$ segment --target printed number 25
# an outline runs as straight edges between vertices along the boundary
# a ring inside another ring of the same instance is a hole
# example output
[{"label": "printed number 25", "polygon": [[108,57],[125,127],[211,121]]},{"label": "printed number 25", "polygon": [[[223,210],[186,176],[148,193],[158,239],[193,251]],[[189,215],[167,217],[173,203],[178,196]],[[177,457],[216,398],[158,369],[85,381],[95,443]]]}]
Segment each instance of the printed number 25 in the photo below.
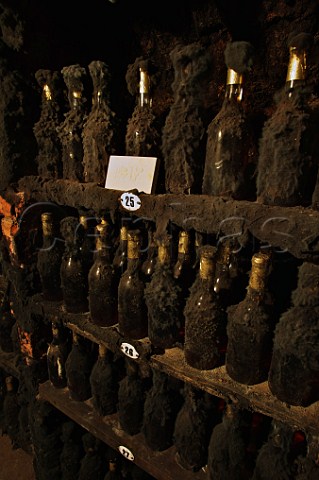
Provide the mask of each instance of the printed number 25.
[{"label": "printed number 25", "polygon": [[129,207],[134,207],[135,205],[134,197],[132,196],[127,195],[125,199],[125,205]]}]

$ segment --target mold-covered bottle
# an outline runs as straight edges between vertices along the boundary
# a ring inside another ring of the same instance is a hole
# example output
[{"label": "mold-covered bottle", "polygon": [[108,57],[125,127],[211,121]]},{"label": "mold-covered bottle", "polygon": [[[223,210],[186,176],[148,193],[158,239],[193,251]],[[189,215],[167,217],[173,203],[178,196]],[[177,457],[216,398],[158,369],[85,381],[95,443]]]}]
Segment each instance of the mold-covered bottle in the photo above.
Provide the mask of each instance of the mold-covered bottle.
[{"label": "mold-covered bottle", "polygon": [[61,222],[61,233],[65,240],[65,248],[60,269],[62,293],[63,295],[63,304],[66,311],[72,313],[81,313],[89,311],[88,298],[88,280],[83,263],[83,259],[80,248],[83,238],[81,235],[82,230],[78,228],[79,222],[76,217],[65,217]]},{"label": "mold-covered bottle", "polygon": [[42,245],[38,252],[37,261],[37,268],[39,273],[42,290],[42,295],[45,300],[53,301],[62,300],[62,295],[60,271],[64,247],[63,242],[57,238],[57,227],[53,212],[46,212],[41,215],[43,238]]},{"label": "mold-covered bottle", "polygon": [[92,349],[92,346],[90,342],[73,332],[72,337],[72,347],[65,364],[65,368],[67,379],[67,384],[71,398],[78,401],[85,401],[91,397],[91,391],[90,376],[95,360]]},{"label": "mold-covered bottle", "polygon": [[99,347],[99,352],[97,360],[92,369],[90,379],[93,406],[101,416],[109,415],[115,413],[117,409],[118,385],[118,380],[117,375],[113,361],[113,356],[104,345],[100,344]]},{"label": "mold-covered bottle", "polygon": [[94,262],[89,272],[88,281],[89,295],[88,293],[90,316],[90,321],[96,325],[105,326],[110,326],[116,324],[118,320],[117,291],[117,287],[111,255],[110,226],[106,220],[102,219],[100,224],[96,225],[96,250],[94,256]]},{"label": "mold-covered bottle", "polygon": [[216,248],[210,245],[203,245],[200,250],[200,266],[197,277],[190,290],[189,298],[188,296],[184,310],[185,320],[185,338],[184,351],[185,361],[191,366],[198,369],[211,369],[221,364],[223,357],[226,344],[226,314],[219,301],[218,295],[214,292],[214,278],[216,263]]},{"label": "mold-covered bottle", "polygon": [[313,36],[307,33],[292,34],[288,38],[288,45],[290,54],[285,87],[278,95],[276,108],[274,113],[265,123],[260,141],[257,178],[257,198],[260,203],[271,205],[294,206],[300,205],[305,206],[310,205],[315,184],[318,167],[318,155],[319,147],[317,131],[318,119],[318,109],[311,107],[309,100],[310,89],[306,85],[306,72],[307,68],[306,57],[313,42]]},{"label": "mold-covered bottle", "polygon": [[257,159],[257,148],[250,122],[242,105],[244,77],[252,66],[253,46],[248,42],[238,41],[228,43],[225,52],[225,60],[228,69],[224,101],[221,109],[208,126],[205,166],[202,189],[202,193],[230,197],[236,199],[255,199],[254,173]]},{"label": "mold-covered bottle", "polygon": [[172,271],[170,253],[170,238],[168,237],[159,241],[158,248],[158,258],[156,266],[150,282],[146,285],[145,292],[145,300],[148,311],[148,336],[151,342],[155,347],[163,349],[172,347],[182,341],[181,334],[183,319],[180,297],[181,297],[181,289],[174,279]]},{"label": "mold-covered bottle", "polygon": [[63,178],[69,180],[83,182],[83,151],[82,136],[83,126],[86,119],[85,90],[87,73],[85,68],[76,64],[64,67],[61,71],[63,78],[68,90],[69,109],[65,115],[65,118],[58,128],[58,132],[62,145]]},{"label": "mold-covered bottle", "polygon": [[152,450],[158,451],[162,451],[170,447],[173,443],[174,426],[178,412],[182,404],[182,395],[170,385],[170,378],[166,373],[152,369],[153,386],[148,391],[145,399],[142,432],[144,435],[146,443]]},{"label": "mold-covered bottle", "polygon": [[144,298],[144,291],[145,285],[141,278],[141,274],[140,270],[141,264],[140,252],[141,244],[141,235],[139,230],[129,230],[128,235],[127,268],[121,277],[118,288],[118,321],[121,334],[132,339],[144,338],[147,334],[147,311]]},{"label": "mold-covered bottle", "polygon": [[38,69],[35,74],[36,81],[42,89],[41,111],[39,120],[35,124],[33,128],[34,133],[37,143],[38,152],[36,158],[38,169],[38,174],[44,178],[51,178],[53,179],[62,178],[62,149],[60,140],[58,136],[57,129],[62,121],[62,80],[60,72],[42,69]]},{"label": "mold-covered bottle", "polygon": [[259,252],[252,256],[252,265],[247,293],[245,299],[237,305],[232,306],[228,310],[228,317],[227,330],[228,342],[226,356],[226,370],[231,378],[241,383],[251,385],[259,383],[267,379],[271,358],[275,322],[272,297],[269,293],[267,283],[271,265],[271,254]]},{"label": "mold-covered bottle", "polygon": [[319,329],[318,319],[319,311],[319,266],[310,262],[305,262],[299,267],[297,288],[292,293],[291,299],[292,303],[291,307],[282,314],[275,328],[274,342],[271,363],[268,378],[268,382],[271,392],[280,400],[292,405],[307,406],[319,399],[319,366],[317,353]]},{"label": "mold-covered bottle", "polygon": [[52,340],[48,347],[47,354],[47,358],[48,376],[50,381],[54,387],[59,388],[63,388],[67,386],[67,381],[65,369],[65,365],[68,355],[70,351],[68,339],[67,335],[63,332],[63,328],[55,322],[52,322]]},{"label": "mold-covered bottle", "polygon": [[126,374],[123,379],[119,382],[118,399],[118,408],[119,422],[122,429],[129,435],[135,435],[140,432],[142,425],[143,419],[144,405],[147,391],[149,386],[149,382],[147,378],[142,378],[138,363],[128,358],[126,360]]},{"label": "mold-covered bottle", "polygon": [[93,182],[104,187],[110,155],[115,154],[116,142],[116,117],[111,108],[110,95],[110,88],[111,76],[108,65],[104,61],[94,60],[87,66],[92,80],[93,86],[92,108],[84,124],[82,133],[84,154],[83,156],[84,178],[84,182]]}]

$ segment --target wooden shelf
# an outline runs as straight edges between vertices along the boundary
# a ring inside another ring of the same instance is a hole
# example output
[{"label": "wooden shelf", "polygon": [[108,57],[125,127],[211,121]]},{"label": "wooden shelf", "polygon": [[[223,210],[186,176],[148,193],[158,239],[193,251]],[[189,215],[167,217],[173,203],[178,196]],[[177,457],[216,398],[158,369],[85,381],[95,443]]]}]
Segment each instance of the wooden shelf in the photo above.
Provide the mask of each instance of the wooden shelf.
[{"label": "wooden shelf", "polygon": [[[167,229],[170,221],[183,228],[192,229],[204,233],[217,233],[228,236],[234,236],[243,235],[243,238],[251,235],[263,242],[283,251],[288,251],[297,258],[311,260],[319,256],[319,211],[301,207],[281,207],[264,205],[257,202],[237,201],[205,195],[154,195],[140,194],[141,208],[132,214],[136,217],[150,219],[156,223],[159,234]],[[52,202],[57,205],[85,209],[99,216],[111,210],[112,215],[121,214],[130,215],[128,211],[123,209],[119,200],[122,192],[106,189],[90,183],[85,184],[64,180],[48,180],[35,176],[29,176],[21,179],[18,184],[19,191],[24,193],[25,201],[30,204],[38,202]],[[8,199],[11,203],[21,202],[21,197],[14,192],[6,192]]]},{"label": "wooden shelf", "polygon": [[226,372],[224,365],[215,369],[206,371],[194,369],[186,364],[182,350],[178,348],[173,348],[165,351],[165,354],[152,356],[150,363],[153,368],[159,369],[183,381],[191,383],[194,386],[206,391],[210,394],[237,402],[245,408],[253,410],[287,423],[297,430],[300,429],[306,432],[311,432],[318,436],[319,428],[319,401],[314,403],[307,408],[291,406],[278,400],[272,395],[266,382],[251,386],[242,385],[232,380]]},{"label": "wooden shelf", "polygon": [[90,401],[80,402],[70,399],[68,388],[62,389],[56,389],[49,381],[39,385],[39,397],[47,401],[74,421],[90,432],[105,443],[116,450],[122,445],[129,449],[134,454],[134,463],[153,476],[158,480],[203,480],[207,477],[203,470],[195,473],[183,469],[175,462],[175,447],[171,447],[165,451],[159,452],[152,451],[146,444],[142,434],[131,436],[125,433],[120,427],[117,414],[104,417],[100,417],[93,408]]},{"label": "wooden shelf", "polygon": [[17,378],[19,378],[20,375],[19,370],[17,366],[18,355],[14,353],[8,352],[4,352],[0,349],[0,367],[4,370],[9,374]]}]

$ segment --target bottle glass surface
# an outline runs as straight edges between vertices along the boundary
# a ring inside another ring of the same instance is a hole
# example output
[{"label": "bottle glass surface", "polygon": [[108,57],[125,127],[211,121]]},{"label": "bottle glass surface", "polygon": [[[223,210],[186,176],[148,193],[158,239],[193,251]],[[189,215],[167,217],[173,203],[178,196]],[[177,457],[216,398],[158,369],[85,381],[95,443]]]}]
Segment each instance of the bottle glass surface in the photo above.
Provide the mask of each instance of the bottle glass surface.
[{"label": "bottle glass surface", "polygon": [[139,230],[131,230],[128,233],[127,268],[121,277],[118,288],[118,320],[120,332],[124,335],[134,339],[142,338],[147,336],[147,314],[144,296],[144,291],[145,285],[141,278],[140,269],[141,263],[140,258],[141,236]]},{"label": "bottle glass surface", "polygon": [[69,353],[69,349],[67,341],[62,336],[59,331],[59,327],[52,323],[52,331],[53,337],[51,342],[48,347],[47,354],[47,361],[48,373],[49,379],[53,386],[57,388],[63,388],[67,386],[67,382],[65,368],[65,364],[67,357]]}]

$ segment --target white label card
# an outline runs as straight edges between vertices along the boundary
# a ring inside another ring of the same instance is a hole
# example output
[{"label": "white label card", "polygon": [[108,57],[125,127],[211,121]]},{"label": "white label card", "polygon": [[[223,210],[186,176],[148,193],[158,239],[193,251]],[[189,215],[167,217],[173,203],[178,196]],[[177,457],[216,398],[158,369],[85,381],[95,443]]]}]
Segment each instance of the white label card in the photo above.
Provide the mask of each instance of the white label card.
[{"label": "white label card", "polygon": [[121,195],[121,205],[127,210],[131,211],[135,211],[139,209],[141,205],[141,200],[137,195],[127,192],[126,192]]},{"label": "white label card", "polygon": [[124,342],[122,344],[121,342],[120,348],[123,353],[130,358],[135,359],[139,358],[139,354],[135,348],[135,347],[128,343]]},{"label": "white label card", "polygon": [[127,460],[134,461],[134,456],[133,454],[127,447],[120,445],[118,448],[119,451]]},{"label": "white label card", "polygon": [[128,191],[136,189],[140,192],[151,194],[154,186],[154,176],[156,179],[157,157],[148,157],[120,156],[110,155],[108,169],[106,179],[105,188],[124,191]]}]

